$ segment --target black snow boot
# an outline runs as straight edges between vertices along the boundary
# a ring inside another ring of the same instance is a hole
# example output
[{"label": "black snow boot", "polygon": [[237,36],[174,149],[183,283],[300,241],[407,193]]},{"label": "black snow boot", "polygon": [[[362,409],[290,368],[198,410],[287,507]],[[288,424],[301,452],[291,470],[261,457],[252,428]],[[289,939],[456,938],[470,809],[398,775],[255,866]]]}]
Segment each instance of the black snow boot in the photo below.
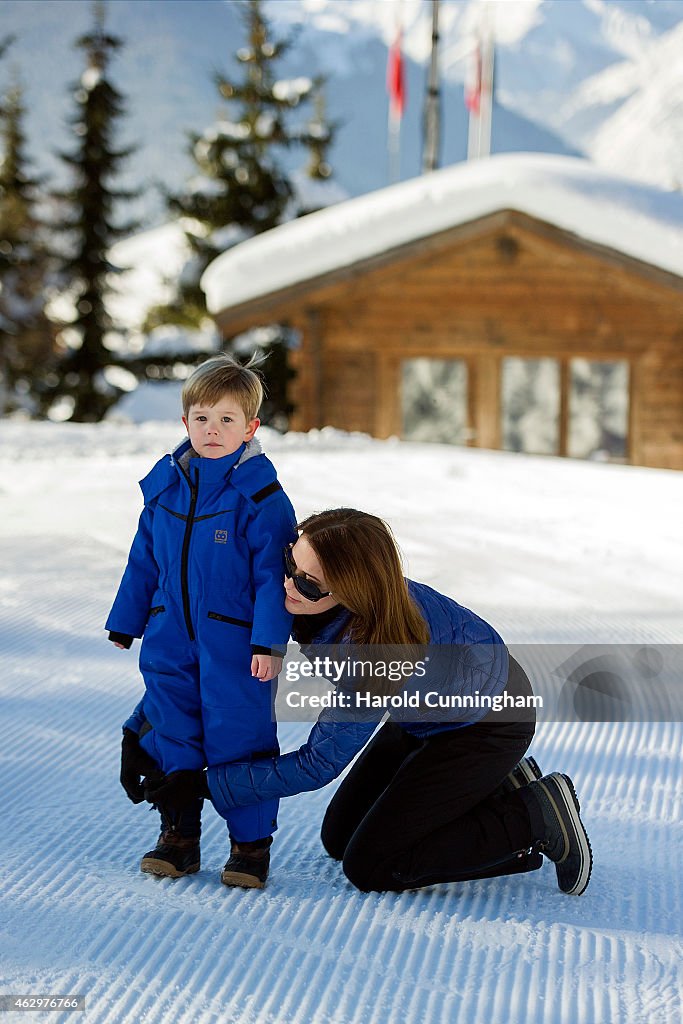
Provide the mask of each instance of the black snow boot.
[{"label": "black snow boot", "polygon": [[221,881],[225,886],[264,889],[268,875],[270,858],[269,849],[272,844],[272,835],[265,838],[249,842],[238,843],[231,839],[231,854],[221,873]]},{"label": "black snow boot", "polygon": [[200,871],[200,841],[198,837],[188,837],[180,835],[175,829],[169,828],[162,831],[155,849],[145,854],[141,861],[140,866],[141,871],[161,876],[176,878]]},{"label": "black snow boot", "polygon": [[177,878],[200,871],[200,842],[202,801],[198,801],[181,813],[174,816],[160,808],[161,818],[161,832],[155,849],[145,854],[140,863],[141,871],[167,877]]},{"label": "black snow boot", "polygon": [[534,758],[530,757],[523,757],[519,762],[506,777],[501,785],[504,792],[513,792],[524,786],[542,777],[542,772]]},{"label": "black snow boot", "polygon": [[559,888],[565,893],[579,895],[584,892],[588,885],[592,868],[592,851],[588,836],[580,817],[580,807],[572,781],[568,776],[555,772],[518,789],[518,794],[527,808],[535,841],[534,847],[546,855],[555,865]]}]

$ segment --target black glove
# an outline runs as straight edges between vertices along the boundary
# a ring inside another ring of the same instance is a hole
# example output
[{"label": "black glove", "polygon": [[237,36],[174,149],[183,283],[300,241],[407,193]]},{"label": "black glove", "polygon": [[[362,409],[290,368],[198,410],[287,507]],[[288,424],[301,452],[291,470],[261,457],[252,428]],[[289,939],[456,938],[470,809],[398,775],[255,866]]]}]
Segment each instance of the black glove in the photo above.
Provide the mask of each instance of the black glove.
[{"label": "black glove", "polygon": [[130,800],[136,804],[142,802],[145,798],[144,789],[140,780],[142,775],[158,780],[164,777],[163,773],[153,758],[140,747],[138,734],[124,727],[122,745],[121,760],[120,781]]},{"label": "black glove", "polygon": [[108,637],[109,641],[116,643],[120,643],[125,649],[130,649],[135,638],[130,635],[118,632],[110,631]]},{"label": "black glove", "polygon": [[207,773],[203,770],[178,770],[165,775],[160,779],[149,776],[145,779],[144,788],[144,796],[147,801],[163,808],[164,812],[180,813],[198,799],[211,798],[207,778]]}]

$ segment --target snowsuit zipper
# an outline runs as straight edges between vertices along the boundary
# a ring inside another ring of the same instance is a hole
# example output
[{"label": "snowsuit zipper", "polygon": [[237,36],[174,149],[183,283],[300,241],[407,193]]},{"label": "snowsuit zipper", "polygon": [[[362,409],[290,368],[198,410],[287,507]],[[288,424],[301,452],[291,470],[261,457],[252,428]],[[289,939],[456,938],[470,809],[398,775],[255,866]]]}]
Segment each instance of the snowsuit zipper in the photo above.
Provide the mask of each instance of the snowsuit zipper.
[{"label": "snowsuit zipper", "polygon": [[184,533],[181,557],[181,590],[184,615],[186,626],[190,640],[195,641],[195,635],[191,615],[188,576],[189,550],[198,493],[198,483],[190,482],[191,494],[190,505]]}]

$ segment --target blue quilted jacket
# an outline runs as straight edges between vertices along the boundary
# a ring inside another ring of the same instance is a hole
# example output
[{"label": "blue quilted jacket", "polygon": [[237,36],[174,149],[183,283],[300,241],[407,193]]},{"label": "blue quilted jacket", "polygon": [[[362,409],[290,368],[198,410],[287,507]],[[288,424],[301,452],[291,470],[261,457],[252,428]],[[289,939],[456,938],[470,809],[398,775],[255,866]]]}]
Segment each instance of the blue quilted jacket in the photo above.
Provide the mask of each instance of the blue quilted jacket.
[{"label": "blue quilted jacket", "polygon": [[[338,709],[324,709],[312,729],[307,740],[297,751],[258,761],[223,764],[209,768],[208,778],[212,799],[219,813],[224,815],[230,808],[319,788],[335,779],[367,743],[382,717],[382,712],[369,711],[363,716],[356,709],[344,721]],[[408,581],[409,590],[428,624],[432,645],[449,645],[458,653],[453,661],[455,676],[450,682],[451,691],[495,695],[503,692],[508,678],[508,652],[501,638],[490,625],[469,610],[425,585]],[[482,708],[473,713],[469,723],[419,722],[399,721],[401,727],[419,737],[447,729],[461,727],[484,716],[488,708]],[[342,633],[349,614],[344,609],[315,637],[309,651],[314,655],[316,644],[331,644]]]}]

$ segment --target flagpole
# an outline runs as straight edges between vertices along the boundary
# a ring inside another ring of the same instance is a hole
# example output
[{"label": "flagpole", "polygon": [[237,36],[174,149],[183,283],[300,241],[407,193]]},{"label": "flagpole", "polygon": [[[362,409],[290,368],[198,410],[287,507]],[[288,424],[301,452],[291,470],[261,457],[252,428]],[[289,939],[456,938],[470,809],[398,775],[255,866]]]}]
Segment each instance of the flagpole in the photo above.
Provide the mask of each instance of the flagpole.
[{"label": "flagpole", "polygon": [[464,93],[465,104],[469,112],[467,160],[479,158],[481,152],[482,82],[482,49],[481,24],[479,24],[473,46],[470,50],[466,70]]},{"label": "flagpole", "polygon": [[423,174],[437,169],[439,160],[440,132],[440,108],[438,62],[438,51],[439,31],[438,27],[439,5],[439,0],[432,0],[432,34],[431,55],[425,111],[425,140],[423,158]]},{"label": "flagpole", "polygon": [[394,112],[390,109],[389,113],[388,134],[389,181],[391,185],[400,179],[400,117],[395,116]]},{"label": "flagpole", "polygon": [[389,49],[387,67],[387,87],[389,95],[388,130],[388,159],[389,183],[400,181],[400,137],[401,123],[405,102],[405,86],[403,61],[401,49],[402,43],[402,0],[400,0],[397,10],[395,39]]},{"label": "flagpole", "polygon": [[478,159],[480,144],[481,90],[481,46],[478,38],[475,49],[469,56],[468,79],[465,86],[465,102],[469,112],[467,160]]},{"label": "flagpole", "polygon": [[491,144],[494,67],[494,39],[488,17],[488,9],[484,7],[484,23],[479,27],[475,49],[470,53],[470,62],[465,87],[465,102],[469,112],[468,143],[468,160],[490,156]]},{"label": "flagpole", "polygon": [[479,157],[486,157],[490,155],[491,147],[493,88],[494,60],[494,40],[488,17],[488,9],[485,13],[484,31],[482,41],[482,72]]}]

